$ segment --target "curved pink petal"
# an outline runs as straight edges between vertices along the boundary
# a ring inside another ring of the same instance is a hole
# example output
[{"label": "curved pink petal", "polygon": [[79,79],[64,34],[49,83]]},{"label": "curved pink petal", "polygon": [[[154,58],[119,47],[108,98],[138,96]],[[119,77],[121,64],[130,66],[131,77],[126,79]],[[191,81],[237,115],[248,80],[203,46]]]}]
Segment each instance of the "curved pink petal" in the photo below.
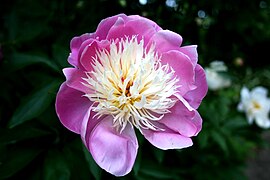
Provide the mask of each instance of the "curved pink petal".
[{"label": "curved pink petal", "polygon": [[112,116],[108,116],[101,121],[100,121],[92,131],[88,141],[87,141],[89,149],[94,159],[100,167],[113,174],[117,176],[121,176],[125,175],[130,172],[132,168],[136,158],[137,153],[138,145],[137,139],[134,130],[129,123],[126,127],[120,134],[112,125],[113,118]]},{"label": "curved pink petal", "polygon": [[195,115],[192,120],[192,121],[197,128],[197,132],[193,135],[196,136],[197,136],[200,131],[201,131],[202,127],[202,119],[200,115],[196,109],[195,111]]},{"label": "curved pink petal", "polygon": [[157,49],[155,50],[161,54],[171,50],[179,50],[182,43],[182,37],[178,34],[168,30],[161,30],[159,31],[153,35],[149,41],[148,46],[151,46],[153,43]]},{"label": "curved pink petal", "polygon": [[86,147],[89,149],[88,144],[89,144],[88,141],[91,133],[93,129],[104,117],[99,118],[96,116],[96,112],[92,111],[92,106],[88,109],[87,113],[84,118],[82,122],[81,129],[81,133],[80,131],[81,137],[81,138]]},{"label": "curved pink petal", "polygon": [[[81,69],[83,69],[80,62],[81,61],[81,57],[83,53],[85,50],[85,48],[93,43],[93,41],[101,41],[106,39],[107,34],[111,27],[117,20],[117,19],[122,18],[126,19],[127,17],[126,15],[122,14],[111,17],[110,17],[101,21],[97,28],[96,32],[94,33],[90,33],[82,34],[84,35],[78,37],[74,37],[71,41],[71,49],[72,51],[68,59],[69,63],[72,65]],[[89,65],[86,66],[89,68]]]},{"label": "curved pink petal", "polygon": [[85,47],[81,55],[80,60],[81,63],[84,68],[89,72],[93,70],[93,57],[94,59],[97,55],[97,51],[100,50],[105,49],[109,50],[110,42],[106,40],[99,41],[95,40],[92,41],[92,42]]},{"label": "curved pink petal", "polygon": [[111,36],[111,33],[117,31],[114,29],[116,29],[120,32],[117,32],[122,34],[123,30],[124,27],[126,22],[125,21],[123,18],[119,17],[113,25],[108,31],[106,38],[106,39],[110,40],[113,39],[117,39],[117,38],[119,39],[123,37],[124,36],[120,36],[115,38]]},{"label": "curved pink petal", "polygon": [[177,132],[166,129],[163,131],[156,131],[148,129],[149,130],[143,129],[142,131],[145,138],[153,145],[163,150],[172,149],[178,149],[185,148],[191,146],[192,146],[193,142],[192,142],[191,138],[183,136]]},{"label": "curved pink petal", "polygon": [[162,55],[161,60],[162,64],[168,64],[174,69],[176,77],[177,76],[179,80],[178,84],[182,87],[180,87],[178,89],[180,94],[183,95],[187,93],[189,91],[195,88],[194,84],[195,80],[194,68],[188,56],[180,52],[175,50],[172,50],[167,52]]},{"label": "curved pink petal", "polygon": [[118,14],[120,15],[116,15],[105,19],[100,22],[98,26],[95,34],[98,39],[101,40],[105,39],[106,38],[108,33],[112,26],[120,22],[121,21],[125,22],[128,18],[129,17],[124,14]]},{"label": "curved pink petal", "polygon": [[205,73],[203,69],[200,65],[197,65],[195,69],[195,84],[196,88],[195,89],[188,92],[184,95],[184,97],[189,103],[193,108],[197,109],[199,106],[203,98],[206,96],[208,89]]},{"label": "curved pink petal", "polygon": [[[87,132],[88,129],[87,124],[88,126],[90,119],[91,121],[91,109],[93,107],[91,107],[89,108],[88,108],[87,112],[86,112],[81,124],[81,128],[80,132],[81,138],[86,147],[87,147],[87,143],[86,143],[85,139]],[[93,115],[92,116],[93,118]]]},{"label": "curved pink petal", "polygon": [[83,42],[86,41],[86,40],[94,37],[94,34],[92,33],[86,33],[80,36],[76,37],[75,37],[72,39],[70,44],[71,52],[68,58],[68,62],[75,67],[79,67],[80,69],[79,56],[79,50]]},{"label": "curved pink petal", "polygon": [[179,101],[170,109],[171,113],[165,115],[159,122],[163,124],[172,130],[176,131],[180,134],[184,136],[189,137],[196,135],[201,129],[202,123],[203,122],[199,120],[197,116],[196,110],[194,110],[190,111],[181,101]]},{"label": "curved pink petal", "polygon": [[190,45],[188,46],[184,46],[180,48],[180,51],[189,57],[194,67],[195,68],[197,64],[198,60],[197,45]]},{"label": "curved pink petal", "polygon": [[90,89],[86,87],[86,86],[82,84],[83,82],[86,83],[82,78],[87,78],[85,72],[82,71],[82,70],[75,68],[65,68],[64,67],[63,72],[66,78],[66,85],[67,85],[72,88],[82,92],[85,93],[89,92]]},{"label": "curved pink petal", "polygon": [[156,30],[153,24],[149,24],[149,20],[147,20],[143,18],[138,18],[138,19],[120,23],[120,22],[111,27],[110,31],[108,33],[107,39],[118,39],[128,37],[137,36],[137,40],[139,41],[143,38],[146,45],[147,43],[152,36],[156,33]]},{"label": "curved pink petal", "polygon": [[56,112],[62,124],[68,129],[74,132],[79,134],[81,130],[81,128],[82,122],[85,117],[84,117],[91,105],[91,102],[85,97],[83,97],[83,93],[67,86],[66,83],[63,83],[60,88],[56,97],[56,105],[55,103],[56,108]]},{"label": "curved pink petal", "polygon": [[159,26],[153,21],[144,17],[137,15],[131,15],[127,17],[132,20],[143,19],[145,22],[146,20],[148,24],[152,26],[155,30],[156,32],[160,30],[161,30],[163,29]]}]

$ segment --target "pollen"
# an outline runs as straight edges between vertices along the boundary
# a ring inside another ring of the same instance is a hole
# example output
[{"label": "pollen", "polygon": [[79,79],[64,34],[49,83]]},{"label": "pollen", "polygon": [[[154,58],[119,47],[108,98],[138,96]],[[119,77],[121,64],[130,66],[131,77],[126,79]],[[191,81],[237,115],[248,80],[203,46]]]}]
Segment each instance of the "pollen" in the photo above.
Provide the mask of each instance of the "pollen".
[{"label": "pollen", "polygon": [[254,109],[261,109],[261,106],[258,102],[254,101],[253,100],[253,105]]},{"label": "pollen", "polygon": [[119,40],[111,41],[109,50],[105,49],[96,51],[96,56],[91,59],[93,70],[86,73],[87,78],[83,78],[82,82],[90,91],[83,96],[87,97],[93,102],[92,111],[96,112],[96,116],[99,118],[106,115],[112,116],[114,125],[118,131],[122,132],[128,123],[140,130],[143,129],[149,129],[157,131],[162,129],[156,126],[155,121],[159,121],[166,113],[170,113],[169,109],[175,105],[177,99],[173,96],[177,91],[179,79],[174,74],[174,70],[167,64],[162,64],[161,59],[155,51],[155,44],[145,48],[143,39],[138,42],[136,35],[130,38],[127,37]]}]

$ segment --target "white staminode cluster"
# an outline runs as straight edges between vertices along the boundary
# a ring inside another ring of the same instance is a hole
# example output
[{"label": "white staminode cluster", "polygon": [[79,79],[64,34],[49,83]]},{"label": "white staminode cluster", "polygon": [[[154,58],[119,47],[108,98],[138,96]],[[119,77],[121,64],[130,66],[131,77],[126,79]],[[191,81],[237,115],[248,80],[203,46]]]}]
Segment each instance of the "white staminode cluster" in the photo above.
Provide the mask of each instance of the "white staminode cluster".
[{"label": "white staminode cluster", "polygon": [[178,85],[177,84],[178,80],[174,75],[174,71],[168,64],[164,65],[161,64],[160,59],[154,50],[155,46],[148,47],[148,49],[144,47],[144,42],[142,39],[139,43],[137,39],[134,35],[132,38],[128,38],[112,41],[110,45],[110,50],[103,50],[95,52],[97,55],[91,60],[93,68],[93,71],[86,73],[87,78],[83,78],[84,80],[83,84],[89,88],[90,88],[90,93],[85,94],[93,103],[92,110],[98,114],[96,114],[99,118],[103,115],[112,115],[114,124],[115,127],[122,132],[127,124],[127,122],[139,129],[144,128],[144,129],[161,130],[154,122],[160,120],[165,114],[170,112],[169,109],[176,103],[176,99],[171,96],[177,92]]}]

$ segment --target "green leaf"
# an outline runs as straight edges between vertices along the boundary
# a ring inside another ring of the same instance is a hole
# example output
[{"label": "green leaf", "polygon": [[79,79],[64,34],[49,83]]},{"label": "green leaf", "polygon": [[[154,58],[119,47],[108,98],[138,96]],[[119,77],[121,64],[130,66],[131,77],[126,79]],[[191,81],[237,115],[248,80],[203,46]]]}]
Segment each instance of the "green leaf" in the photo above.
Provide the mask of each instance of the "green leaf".
[{"label": "green leaf", "polygon": [[237,116],[233,117],[230,117],[224,125],[224,128],[230,129],[234,129],[247,127],[250,126],[247,121],[243,116]]},{"label": "green leaf", "polygon": [[160,163],[162,163],[164,159],[165,153],[165,151],[163,150],[159,150],[161,149],[154,148],[153,151],[153,153],[155,157],[158,161]]},{"label": "green leaf", "polygon": [[[60,72],[60,68],[53,62],[47,58],[43,56],[34,55],[30,54],[17,53],[13,53],[8,61],[9,62],[4,63],[1,69],[3,69],[6,74],[13,72],[28,66],[36,64],[42,64],[48,67],[57,72]],[[4,72],[0,73],[3,74],[3,73]]]},{"label": "green leaf", "polygon": [[75,135],[77,137],[74,139],[72,138],[65,142],[63,150],[63,155],[69,166],[71,176],[70,179],[94,179],[89,169],[88,162],[87,162],[83,151],[81,138],[80,137]]},{"label": "green leaf", "polygon": [[169,169],[163,166],[157,164],[153,162],[148,160],[144,160],[144,161],[141,166],[140,173],[149,177],[149,179],[179,179],[179,176],[171,169]]},{"label": "green leaf", "polygon": [[68,50],[70,49],[62,47],[59,45],[55,44],[52,46],[53,56],[54,60],[59,64],[59,66],[63,68],[66,67],[70,66],[67,60],[68,58],[69,52]]},{"label": "green leaf", "polygon": [[198,142],[200,147],[202,148],[206,148],[208,144],[209,135],[207,129],[206,130],[201,132],[200,134],[199,132],[198,138]]},{"label": "green leaf", "polygon": [[8,39],[12,41],[15,41],[17,35],[18,29],[18,20],[17,16],[16,11],[12,11],[7,17],[5,23],[5,25],[8,30]]},{"label": "green leaf", "polygon": [[215,131],[211,131],[211,134],[213,139],[220,147],[224,152],[224,153],[228,153],[228,148],[225,137],[220,134],[219,132]]},{"label": "green leaf", "polygon": [[83,146],[83,150],[85,157],[85,158],[88,163],[88,164],[90,171],[95,178],[96,180],[100,180],[101,178],[102,169],[98,166],[92,157],[90,153],[84,145]]},{"label": "green leaf", "polygon": [[7,157],[5,160],[0,163],[0,179],[2,178],[6,178],[10,177],[15,174],[26,166],[36,157],[43,151],[40,149],[35,148],[31,147],[25,148],[27,147],[22,148],[18,147],[10,148],[8,152]]},{"label": "green leaf", "polygon": [[[13,128],[9,129],[0,129],[0,144],[13,144],[18,142],[21,141],[33,138],[38,138],[50,135],[52,133],[43,129],[41,129],[37,127],[34,127],[33,123],[31,126],[27,123],[25,123],[25,124],[17,126]],[[27,131],[25,130],[26,128],[27,130]]]},{"label": "green leaf", "polygon": [[141,148],[139,148],[137,156],[133,167],[133,171],[136,177],[138,175],[141,165],[142,159],[142,155]]},{"label": "green leaf", "polygon": [[44,179],[47,180],[69,180],[70,178],[70,171],[67,163],[65,159],[64,158],[62,153],[56,150],[51,150],[53,151],[49,151],[47,156],[45,160],[44,173]]},{"label": "green leaf", "polygon": [[60,82],[59,80],[56,80],[46,85],[37,91],[32,93],[28,96],[24,98],[19,106],[15,111],[14,114],[9,122],[8,126],[11,128],[23,123],[26,121],[30,120],[39,116],[51,103],[55,98],[55,94],[54,93],[59,86]]}]

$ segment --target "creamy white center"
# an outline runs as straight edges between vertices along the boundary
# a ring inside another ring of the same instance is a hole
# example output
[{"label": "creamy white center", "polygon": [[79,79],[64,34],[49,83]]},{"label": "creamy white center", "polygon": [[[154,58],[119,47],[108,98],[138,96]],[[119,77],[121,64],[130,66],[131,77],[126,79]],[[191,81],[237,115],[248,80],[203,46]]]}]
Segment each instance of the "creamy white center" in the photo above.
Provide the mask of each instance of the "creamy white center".
[{"label": "creamy white center", "polygon": [[83,78],[83,84],[90,89],[89,93],[85,94],[93,103],[92,110],[96,112],[96,116],[100,117],[104,115],[109,115],[113,116],[113,124],[121,133],[125,126],[129,123],[139,129],[143,128],[145,129],[160,130],[160,128],[154,125],[154,121],[160,120],[165,114],[170,112],[169,109],[174,106],[177,100],[172,95],[176,93],[179,86],[177,85],[178,79],[174,75],[174,71],[168,64],[162,65],[160,61],[160,58],[155,51],[155,46],[153,45],[147,49],[144,46],[144,42],[142,39],[139,43],[135,36],[131,38],[122,39],[118,41],[112,41],[110,45],[110,50],[100,50],[96,52],[96,56],[91,59],[93,70],[86,73],[87,78]]}]

